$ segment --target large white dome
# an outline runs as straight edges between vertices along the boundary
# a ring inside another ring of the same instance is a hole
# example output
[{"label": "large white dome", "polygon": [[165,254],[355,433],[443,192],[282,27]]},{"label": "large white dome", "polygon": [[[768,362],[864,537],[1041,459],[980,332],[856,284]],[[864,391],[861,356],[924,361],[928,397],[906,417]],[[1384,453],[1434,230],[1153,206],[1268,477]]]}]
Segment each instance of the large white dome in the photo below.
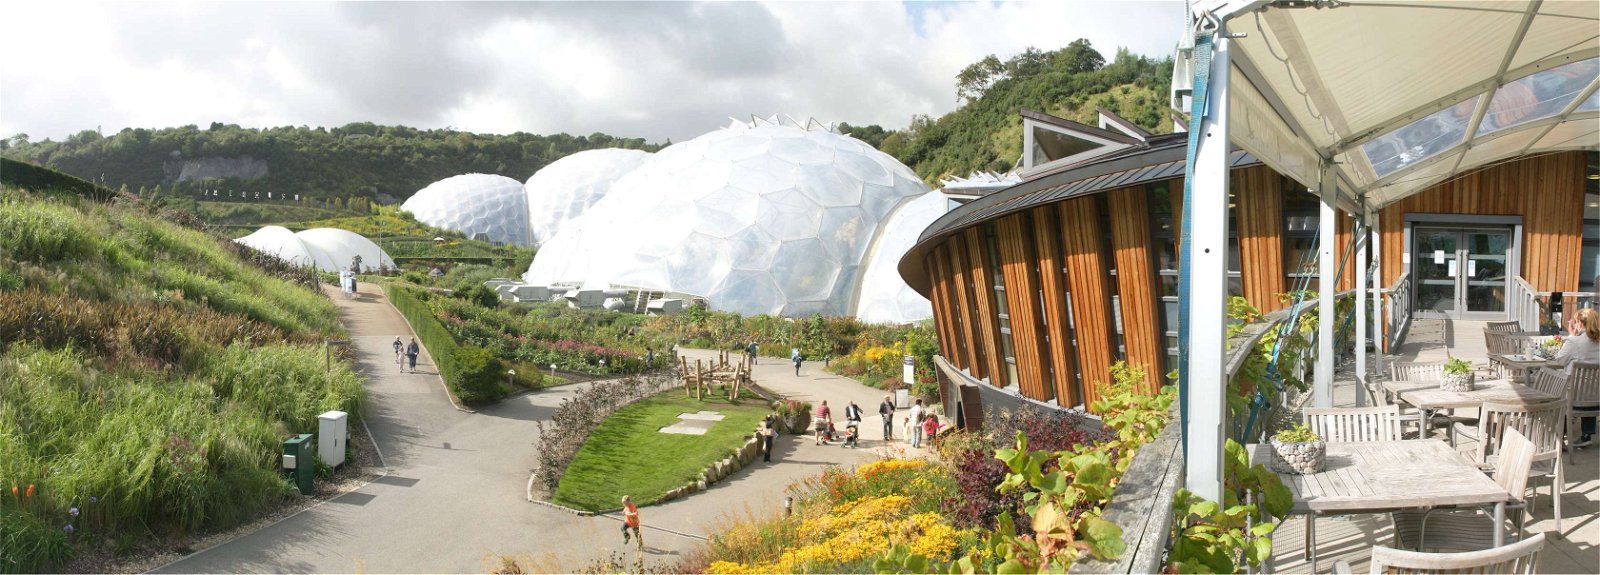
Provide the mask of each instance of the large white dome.
[{"label": "large white dome", "polygon": [[336,228],[314,228],[295,233],[278,226],[266,226],[251,234],[233,241],[278,257],[295,265],[312,265],[324,271],[337,271],[348,268],[354,256],[362,256],[362,269],[367,270],[397,267],[392,258],[378,246],[360,234]]},{"label": "large white dome", "polygon": [[416,193],[402,205],[402,209],[413,214],[418,221],[438,228],[459,232],[470,238],[482,238],[492,242],[529,245],[527,199],[523,185],[516,180],[502,176],[475,173],[450,177],[431,184]]},{"label": "large white dome", "polygon": [[539,252],[524,279],[534,284],[576,283],[670,291],[706,297],[712,308],[748,314],[808,315],[815,313],[842,315],[853,311],[864,257],[882,222],[898,205],[928,191],[914,173],[891,157],[855,139],[831,131],[771,121],[735,125],[665,148],[613,184],[609,193],[574,224],[561,229]]},{"label": "large white dome", "polygon": [[234,240],[235,242],[252,248],[298,266],[316,265],[318,260],[311,247],[307,246],[295,233],[281,226],[265,226],[253,233]]},{"label": "large white dome", "polygon": [[543,245],[556,235],[564,225],[576,219],[607,193],[615,181],[638,166],[651,156],[648,152],[625,149],[598,149],[579,152],[562,158],[544,167],[529,178],[526,184],[529,229],[532,245]]},{"label": "large white dome", "polygon": [[907,203],[889,217],[866,265],[856,317],[865,322],[902,324],[917,322],[932,317],[931,302],[907,285],[899,273],[898,266],[900,259],[910,250],[926,227],[947,212],[949,201],[943,191],[932,191]]}]

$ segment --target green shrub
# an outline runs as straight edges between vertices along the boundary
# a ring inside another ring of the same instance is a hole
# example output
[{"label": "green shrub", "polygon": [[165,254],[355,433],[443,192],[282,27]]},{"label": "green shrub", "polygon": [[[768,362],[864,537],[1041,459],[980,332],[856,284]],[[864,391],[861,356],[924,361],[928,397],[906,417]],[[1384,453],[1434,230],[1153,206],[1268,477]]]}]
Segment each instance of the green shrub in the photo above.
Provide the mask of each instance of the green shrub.
[{"label": "green shrub", "polygon": [[0,205],[0,250],[19,260],[41,263],[80,259],[92,252],[94,244],[92,238],[96,236],[82,220],[79,213],[70,207],[37,203],[30,204],[4,203]]},{"label": "green shrub", "polygon": [[507,393],[503,378],[500,361],[489,351],[475,346],[460,346],[451,351],[451,362],[454,366],[455,373],[446,380],[463,402],[475,403],[500,399]]}]

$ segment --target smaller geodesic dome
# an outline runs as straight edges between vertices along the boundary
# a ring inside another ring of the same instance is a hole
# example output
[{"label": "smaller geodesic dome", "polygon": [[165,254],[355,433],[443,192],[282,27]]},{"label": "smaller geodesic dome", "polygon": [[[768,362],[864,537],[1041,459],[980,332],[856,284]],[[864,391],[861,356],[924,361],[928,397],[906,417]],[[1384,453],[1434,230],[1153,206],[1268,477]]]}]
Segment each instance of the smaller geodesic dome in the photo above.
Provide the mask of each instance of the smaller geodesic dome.
[{"label": "smaller geodesic dome", "polygon": [[402,205],[401,209],[410,213],[420,222],[443,229],[459,232],[470,238],[482,238],[492,242],[529,246],[528,227],[527,195],[521,182],[503,176],[473,173],[455,176],[435,182],[417,192]]},{"label": "smaller geodesic dome", "polygon": [[347,269],[356,255],[362,256],[362,270],[397,267],[392,258],[377,245],[359,234],[336,228],[316,228],[295,233],[278,226],[267,226],[251,234],[233,241],[280,258],[293,264],[314,266],[323,271],[338,271]]},{"label": "smaller geodesic dome", "polygon": [[936,190],[922,195],[903,205],[889,216],[867,262],[855,316],[864,322],[901,324],[917,322],[932,317],[931,302],[907,285],[898,272],[899,260],[910,250],[926,227],[948,211],[949,201],[944,193]]},{"label": "smaller geodesic dome", "polygon": [[645,162],[652,154],[645,151],[613,148],[582,151],[562,158],[544,167],[529,178],[525,185],[527,197],[529,231],[533,245],[541,245],[553,238],[565,223],[575,220],[610,190],[612,183]]},{"label": "smaller geodesic dome", "polygon": [[243,237],[235,239],[236,243],[247,246],[295,265],[317,265],[317,260],[312,249],[308,246],[293,232],[281,226],[265,226],[255,232]]}]

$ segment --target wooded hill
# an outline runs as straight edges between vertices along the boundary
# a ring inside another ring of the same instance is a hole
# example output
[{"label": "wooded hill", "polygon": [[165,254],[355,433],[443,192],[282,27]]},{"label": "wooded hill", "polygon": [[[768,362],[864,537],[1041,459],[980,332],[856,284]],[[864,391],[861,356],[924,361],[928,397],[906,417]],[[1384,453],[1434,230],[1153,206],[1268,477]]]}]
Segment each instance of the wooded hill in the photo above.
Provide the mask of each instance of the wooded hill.
[{"label": "wooded hill", "polygon": [[319,197],[372,197],[384,193],[401,200],[439,179],[470,172],[492,173],[523,180],[548,163],[577,151],[612,147],[654,150],[660,147],[636,138],[619,138],[600,133],[587,136],[515,134],[505,135],[479,134],[449,130],[425,130],[360,122],[336,128],[283,127],[251,130],[231,124],[214,123],[205,130],[194,125],[153,130],[132,127],[104,137],[94,130],[85,130],[62,141],[31,142],[24,133],[0,141],[0,156],[43,165],[114,188],[125,185],[132,191],[164,185],[164,192],[191,195],[207,189],[232,190],[236,192]]},{"label": "wooded hill", "polygon": [[[125,185],[132,191],[163,185],[169,195],[179,177],[178,196],[208,189],[344,198],[388,195],[401,200],[438,179],[469,172],[492,173],[523,180],[548,163],[579,150],[613,147],[655,150],[661,147],[636,138],[619,138],[600,133],[588,136],[515,134],[497,135],[379,125],[363,122],[336,128],[281,127],[258,130],[214,122],[207,130],[193,125],[155,130],[130,128],[106,137],[89,129],[61,141],[31,142],[24,133],[0,141],[0,156],[48,166],[114,188]],[[1094,125],[1097,106],[1106,108],[1155,133],[1171,132],[1167,103],[1172,63],[1170,58],[1151,59],[1119,49],[1110,63],[1084,39],[1057,51],[1030,49],[1003,60],[993,54],[967,67],[955,79],[955,95],[964,102],[957,110],[936,119],[919,114],[902,130],[840,124],[841,131],[880,148],[912,168],[931,186],[943,176],[963,176],[978,170],[1004,171],[1014,167],[1021,153],[1022,127],[1019,109],[1027,108]]]}]

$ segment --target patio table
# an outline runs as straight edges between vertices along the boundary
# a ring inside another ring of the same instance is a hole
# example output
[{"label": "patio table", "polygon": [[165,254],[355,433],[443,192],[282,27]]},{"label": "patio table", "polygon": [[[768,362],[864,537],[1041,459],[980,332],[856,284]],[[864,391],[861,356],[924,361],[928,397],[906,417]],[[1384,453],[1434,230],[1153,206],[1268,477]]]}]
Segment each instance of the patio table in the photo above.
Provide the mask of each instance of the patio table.
[{"label": "patio table", "polygon": [[[1293,499],[1291,513],[1308,515],[1325,514],[1377,513],[1419,508],[1494,504],[1495,529],[1493,537],[1496,548],[1503,543],[1504,509],[1511,496],[1463,455],[1457,453],[1445,442],[1424,439],[1349,443],[1327,443],[1325,471],[1309,475],[1279,474],[1290,489]],[[1268,444],[1250,444],[1248,449],[1252,463],[1266,463],[1274,456]],[[1315,573],[1316,561],[1314,522],[1308,520],[1306,558]]]},{"label": "patio table", "polygon": [[1536,371],[1547,364],[1547,360],[1533,355],[1525,354],[1490,354],[1490,360],[1503,366],[1520,378],[1523,383],[1530,381]]},{"label": "patio table", "polygon": [[[1416,407],[1421,413],[1423,421],[1429,421],[1437,411],[1445,409],[1479,409],[1486,402],[1524,406],[1560,398],[1526,386],[1503,380],[1478,381],[1472,391],[1458,392],[1441,390],[1439,380],[1419,380],[1415,381],[1390,381],[1383,384],[1384,390],[1406,404]],[[1452,445],[1455,445],[1453,427],[1447,431]]]}]

